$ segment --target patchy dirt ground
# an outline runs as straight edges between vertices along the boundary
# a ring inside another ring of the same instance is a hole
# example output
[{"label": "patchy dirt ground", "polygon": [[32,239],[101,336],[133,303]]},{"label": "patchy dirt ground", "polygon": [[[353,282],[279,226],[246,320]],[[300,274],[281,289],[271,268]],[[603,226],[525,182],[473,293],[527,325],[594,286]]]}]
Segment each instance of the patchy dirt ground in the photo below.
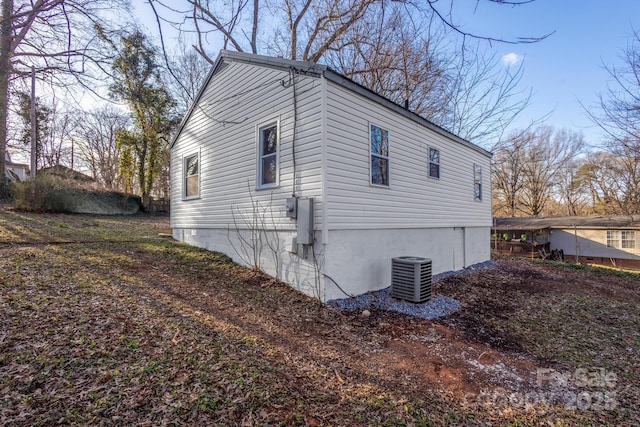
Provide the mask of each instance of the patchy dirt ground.
[{"label": "patchy dirt ground", "polygon": [[167,232],[167,218],[142,217],[122,218],[26,214],[3,211],[0,216],[0,423],[17,425],[89,424],[94,425],[504,425],[638,425],[640,325],[640,304],[638,276],[500,259],[496,268],[450,277],[435,285],[434,292],[459,299],[462,306],[459,312],[433,322],[376,310],[366,319],[358,313],[344,314],[322,306],[286,286],[230,263],[225,257],[157,237],[158,232]]}]

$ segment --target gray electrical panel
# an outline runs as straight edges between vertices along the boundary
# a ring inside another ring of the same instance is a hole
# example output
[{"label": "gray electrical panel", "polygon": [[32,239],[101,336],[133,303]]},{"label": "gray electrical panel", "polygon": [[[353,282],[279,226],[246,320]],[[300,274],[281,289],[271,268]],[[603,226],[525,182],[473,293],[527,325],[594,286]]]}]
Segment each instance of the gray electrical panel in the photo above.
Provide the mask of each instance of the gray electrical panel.
[{"label": "gray electrical panel", "polygon": [[296,238],[297,244],[313,244],[314,219],[313,198],[297,198],[297,234]]}]

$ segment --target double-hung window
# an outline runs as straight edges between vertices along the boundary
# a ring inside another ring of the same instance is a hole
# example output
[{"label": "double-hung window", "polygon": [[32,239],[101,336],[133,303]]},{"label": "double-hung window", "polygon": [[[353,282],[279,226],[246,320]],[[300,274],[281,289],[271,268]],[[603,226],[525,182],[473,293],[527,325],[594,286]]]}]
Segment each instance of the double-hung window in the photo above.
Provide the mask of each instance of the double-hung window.
[{"label": "double-hung window", "polygon": [[620,232],[617,230],[607,230],[606,234],[607,242],[607,247],[618,248],[620,248]]},{"label": "double-hung window", "polygon": [[257,188],[265,188],[276,187],[278,184],[279,160],[278,156],[279,150],[279,141],[278,122],[275,121],[263,126],[258,127],[258,165]]},{"label": "double-hung window", "polygon": [[474,181],[474,200],[478,201],[482,201],[482,169],[480,165],[475,164],[473,165]]},{"label": "double-hung window", "polygon": [[607,247],[621,249],[636,249],[636,234],[634,230],[606,230]]},{"label": "double-hung window", "polygon": [[191,198],[198,197],[200,192],[199,179],[200,172],[199,171],[199,154],[195,154],[184,157],[183,161],[184,181],[184,198]]},{"label": "double-hung window", "polygon": [[440,154],[439,149],[429,148],[429,177],[440,179]]},{"label": "double-hung window", "polygon": [[635,249],[636,246],[635,243],[636,240],[635,231],[631,230],[622,230],[621,233],[621,247],[624,249]]},{"label": "double-hung window", "polygon": [[379,127],[374,125],[370,125],[370,183],[374,185],[389,186],[389,142],[388,131]]}]

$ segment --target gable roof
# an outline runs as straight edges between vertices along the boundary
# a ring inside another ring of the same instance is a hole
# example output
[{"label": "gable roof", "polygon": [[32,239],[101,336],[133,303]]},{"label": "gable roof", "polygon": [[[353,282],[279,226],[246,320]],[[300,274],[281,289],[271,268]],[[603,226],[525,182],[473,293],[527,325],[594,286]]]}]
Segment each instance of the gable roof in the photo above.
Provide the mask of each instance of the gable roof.
[{"label": "gable roof", "polygon": [[555,217],[524,217],[502,218],[495,218],[495,223],[494,228],[509,229],[531,229],[554,228],[592,228],[605,229],[628,228],[640,228],[640,215],[612,215],[608,216],[577,216]]},{"label": "gable roof", "polygon": [[9,166],[18,167],[24,167],[28,168],[28,165],[20,163],[13,162],[11,157],[11,153],[7,150],[5,152],[5,165]]},{"label": "gable roof", "polygon": [[5,161],[5,165],[8,167],[12,167],[28,169],[29,167],[29,165],[20,163],[15,163],[11,161]]},{"label": "gable roof", "polygon": [[385,107],[427,128],[488,157],[492,156],[491,152],[456,135],[413,112],[399,105],[346,77],[325,65],[311,62],[293,60],[225,50],[221,50],[218,56],[191,106],[185,114],[171,143],[170,148],[174,146],[181,133],[215,74],[223,68],[226,61],[243,63],[284,70],[289,70],[293,69],[307,76],[322,77]]}]

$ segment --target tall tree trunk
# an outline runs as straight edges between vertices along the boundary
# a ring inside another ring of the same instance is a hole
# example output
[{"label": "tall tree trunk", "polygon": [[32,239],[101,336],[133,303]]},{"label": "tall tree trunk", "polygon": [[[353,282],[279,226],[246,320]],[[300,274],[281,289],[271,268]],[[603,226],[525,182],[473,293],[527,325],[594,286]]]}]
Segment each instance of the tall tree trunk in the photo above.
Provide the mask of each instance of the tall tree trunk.
[{"label": "tall tree trunk", "polygon": [[2,16],[0,24],[0,179],[4,179],[5,175],[5,161],[7,141],[8,134],[7,129],[8,122],[9,84],[9,77],[11,73],[11,63],[10,59],[11,53],[12,35],[11,20],[13,9],[13,0],[2,0]]},{"label": "tall tree trunk", "polygon": [[141,136],[142,142],[142,149],[138,153],[138,178],[139,182],[138,184],[142,201],[143,208],[147,210],[149,206],[149,193],[146,188],[147,176],[148,158],[147,154],[148,150],[148,143],[143,131],[143,135]]}]

